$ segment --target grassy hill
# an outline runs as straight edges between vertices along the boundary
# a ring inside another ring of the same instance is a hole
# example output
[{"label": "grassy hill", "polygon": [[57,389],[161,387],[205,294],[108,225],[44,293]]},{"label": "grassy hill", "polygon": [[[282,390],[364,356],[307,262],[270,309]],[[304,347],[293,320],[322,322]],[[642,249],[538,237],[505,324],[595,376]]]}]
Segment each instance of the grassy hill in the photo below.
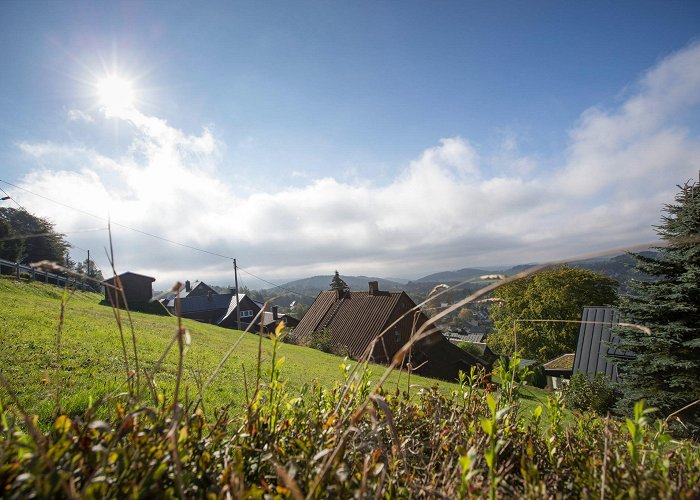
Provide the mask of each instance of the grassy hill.
[{"label": "grassy hill", "polygon": [[[336,390],[301,390],[306,382],[331,387],[341,378],[340,358],[301,347],[282,345],[278,354],[286,357],[281,378],[275,377],[248,411],[236,411],[245,400],[244,372],[250,389],[255,383],[256,365],[268,381],[272,341],[262,339],[263,362],[256,364],[260,337],[188,321],[193,343],[185,358],[184,382],[192,395],[238,338],[243,340],[206,395],[204,415],[177,405],[130,401],[118,394],[96,415],[82,411],[92,399],[119,388],[125,372],[121,339],[110,308],[99,305],[99,295],[84,293],[68,294],[58,287],[0,279],[0,371],[9,382],[0,389],[0,486],[8,498],[182,497],[293,498],[412,497],[472,498],[581,497],[593,492],[610,498],[696,498],[700,481],[700,450],[694,442],[673,440],[661,419],[652,426],[642,401],[635,409],[635,417],[624,422],[590,413],[568,415],[557,397],[549,401],[549,412],[540,408],[542,391],[510,392],[508,383],[484,392],[473,379],[461,388],[441,382],[442,391],[412,391],[412,400],[392,393],[398,382],[403,390],[408,378],[394,373],[381,392],[371,392],[365,383],[336,386]],[[173,336],[176,319],[133,314],[141,365],[151,369]],[[155,377],[160,389],[171,394],[177,357],[172,352]],[[21,412],[8,411],[8,387],[23,407],[41,416],[41,430]],[[211,418],[213,407],[232,405],[228,418]],[[53,413],[57,394],[69,415]],[[434,381],[414,377],[410,380],[424,386]],[[59,321],[63,303],[66,320]],[[377,365],[374,377],[384,370]]]},{"label": "grassy hill", "polygon": [[[29,412],[38,414],[42,423],[50,419],[58,394],[62,406],[71,414],[77,414],[86,408],[91,401],[116,390],[123,391],[126,371],[120,334],[111,308],[100,304],[101,296],[93,293],[76,292],[67,296],[60,345],[60,360],[57,354],[57,331],[64,289],[35,282],[21,282],[2,277],[0,281],[0,370]],[[245,402],[244,371],[249,387],[255,384],[259,336],[225,329],[210,325],[184,320],[193,340],[184,360],[184,383],[191,399],[196,398],[198,385],[207,380],[225,354],[242,335],[243,339],[206,392],[204,400],[205,411],[230,405],[240,409]],[[286,357],[281,372],[291,392],[299,392],[304,385],[318,384],[329,387],[342,378],[341,358],[305,347],[281,344],[277,355]],[[132,313],[143,385],[143,368],[151,372],[176,332],[177,318]],[[177,369],[177,352],[173,347],[154,378],[158,388],[172,395]],[[262,339],[262,375],[269,378],[271,359],[271,340]],[[384,387],[394,388],[398,382],[404,391],[407,387],[407,374],[393,373]],[[134,358],[128,326],[125,330],[129,369],[134,369]],[[411,376],[411,383],[426,387],[436,384],[434,380]],[[375,366],[371,368],[375,380],[383,372],[384,366]],[[457,386],[440,381],[441,386],[448,390]],[[7,392],[1,389],[1,401],[7,402]]]}]

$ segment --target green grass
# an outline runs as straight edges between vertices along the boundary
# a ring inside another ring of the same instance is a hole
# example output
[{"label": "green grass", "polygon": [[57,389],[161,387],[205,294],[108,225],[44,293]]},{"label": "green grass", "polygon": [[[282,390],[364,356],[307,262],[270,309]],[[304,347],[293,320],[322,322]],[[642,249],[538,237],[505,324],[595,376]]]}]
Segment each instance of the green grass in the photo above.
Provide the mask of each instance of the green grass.
[{"label": "green grass", "polygon": [[[85,410],[91,401],[116,390],[125,391],[126,370],[119,331],[111,308],[100,304],[102,295],[77,291],[67,300],[61,343],[61,358],[57,357],[57,332],[63,288],[40,283],[1,278],[0,283],[0,369],[28,412],[39,415],[41,423],[48,422],[55,410],[56,395],[60,393],[60,404],[67,413],[75,415]],[[198,396],[197,380],[206,381],[232,345],[243,335],[243,340],[205,393],[204,406],[206,412],[222,407],[242,408],[245,402],[244,370],[249,387],[255,386],[259,336],[221,328],[185,319],[184,324],[190,331],[192,343],[184,359],[184,387],[192,400]],[[291,393],[298,393],[305,384],[329,387],[342,378],[342,358],[304,347],[281,343],[276,356],[285,358],[281,373]],[[177,319],[132,312],[140,365],[150,372],[176,332]],[[177,369],[177,350],[174,346],[155,377],[158,390],[172,396]],[[384,385],[386,390],[407,390],[407,374],[394,372]],[[272,341],[264,338],[262,342],[262,377],[269,376]],[[412,394],[422,387],[434,386],[438,381],[413,375],[410,380]],[[130,367],[134,368],[130,331],[125,328]],[[376,380],[384,370],[384,366],[371,366],[372,379]],[[456,384],[439,381],[440,388],[447,391],[457,388]],[[7,394],[1,390],[3,402],[7,403]]]},{"label": "green grass", "polygon": [[[193,344],[185,357],[184,384],[195,398],[198,379],[206,379],[237,339],[242,343],[205,395],[205,415],[171,404],[178,357],[172,352],[155,378],[168,401],[163,404],[114,396],[95,413],[85,410],[90,401],[121,386],[125,373],[121,342],[111,308],[99,305],[100,295],[80,293],[68,296],[61,288],[0,278],[0,370],[29,412],[40,415],[40,430],[26,415],[8,406],[7,387],[0,387],[0,483],[9,497],[43,497],[202,496],[271,497],[375,497],[518,498],[603,496],[613,498],[695,498],[700,484],[700,451],[694,442],[674,440],[663,420],[653,421],[642,401],[635,408],[635,418],[624,421],[564,411],[561,398],[551,401],[552,414],[547,414],[547,391],[504,383],[485,392],[473,378],[461,387],[440,381],[438,390],[418,391],[419,387],[434,386],[435,380],[412,376],[411,399],[391,393],[407,388],[408,376],[394,372],[384,385],[384,393],[371,393],[365,384],[335,384],[342,380],[341,358],[303,347],[281,344],[274,353],[287,359],[283,367],[270,378],[274,342],[254,335],[187,321]],[[134,313],[140,360],[147,367],[153,367],[175,332],[177,319]],[[257,365],[263,375],[256,401],[244,411],[243,372],[253,390]],[[57,329],[62,300],[66,307],[60,358],[56,354]],[[213,408],[232,406],[226,418],[213,418]],[[511,379],[518,360],[495,374]],[[372,368],[374,381],[386,369],[375,364]],[[303,392],[303,385],[318,383],[318,390]],[[259,344],[263,352],[261,364],[256,363]],[[532,412],[540,404],[544,408],[541,417]]]}]

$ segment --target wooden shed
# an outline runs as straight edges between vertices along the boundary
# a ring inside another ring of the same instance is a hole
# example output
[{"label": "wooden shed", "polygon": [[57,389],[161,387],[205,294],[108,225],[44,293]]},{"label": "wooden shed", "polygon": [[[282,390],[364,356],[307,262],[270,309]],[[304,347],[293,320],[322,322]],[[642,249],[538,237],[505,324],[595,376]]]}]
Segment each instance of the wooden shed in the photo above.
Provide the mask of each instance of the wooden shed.
[{"label": "wooden shed", "polygon": [[[123,287],[126,299],[129,306],[133,304],[147,304],[151,299],[153,294],[152,285],[156,278],[132,272],[126,272],[117,276]],[[105,286],[105,301],[112,305],[118,305],[123,306],[121,297],[117,297],[117,292],[110,286]],[[116,276],[105,280],[106,285],[116,286]]]}]

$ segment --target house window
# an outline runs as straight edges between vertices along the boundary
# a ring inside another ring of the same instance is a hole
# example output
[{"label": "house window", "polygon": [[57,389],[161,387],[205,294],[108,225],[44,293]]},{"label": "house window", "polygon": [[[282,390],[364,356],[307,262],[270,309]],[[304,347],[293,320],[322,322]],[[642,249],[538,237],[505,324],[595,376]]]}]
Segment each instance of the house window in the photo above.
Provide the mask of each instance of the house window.
[{"label": "house window", "polygon": [[253,317],[254,315],[252,310],[242,310],[240,314],[240,317],[243,318]]}]

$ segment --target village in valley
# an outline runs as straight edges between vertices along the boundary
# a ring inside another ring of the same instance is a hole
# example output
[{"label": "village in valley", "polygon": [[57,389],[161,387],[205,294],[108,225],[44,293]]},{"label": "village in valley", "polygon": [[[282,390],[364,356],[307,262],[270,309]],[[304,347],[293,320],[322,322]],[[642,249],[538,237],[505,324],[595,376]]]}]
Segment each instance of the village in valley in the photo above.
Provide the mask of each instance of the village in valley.
[{"label": "village in valley", "polygon": [[[261,334],[271,334],[279,329],[280,323],[285,329],[285,341],[308,346],[311,339],[320,335],[328,336],[321,349],[356,360],[367,359],[376,363],[388,364],[396,354],[429,319],[480,288],[507,278],[506,272],[517,273],[528,266],[520,266],[496,273],[470,268],[433,275],[403,285],[384,279],[380,281],[392,290],[379,290],[380,279],[368,281],[366,290],[352,290],[340,274],[313,277],[315,282],[328,280],[328,289],[320,292],[310,304],[302,305],[314,291],[308,287],[309,280],[298,280],[269,290],[237,292],[235,287],[208,286],[205,282],[184,280],[177,291],[153,293],[152,284],[156,278],[128,271],[107,280],[104,290],[105,303],[119,307],[122,300],[132,309],[169,314],[226,328]],[[475,366],[488,371],[503,352],[495,353],[487,344],[487,335],[494,327],[488,310],[494,303],[487,299],[458,309],[438,323],[431,334],[412,348],[411,355],[401,367],[425,376],[454,381]],[[577,372],[591,377],[602,372],[611,383],[619,380],[615,364],[606,360],[617,352],[607,346],[618,342],[611,332],[619,320],[619,313],[612,307],[598,307],[588,304],[581,308],[580,331],[575,340],[576,352],[558,352],[550,359],[520,359],[520,366],[539,374],[538,386],[559,389]],[[607,259],[595,259],[578,263],[580,267],[611,273],[626,280],[622,283],[615,282],[616,288],[623,289],[631,278],[630,257],[614,255]],[[401,287],[410,289],[421,298],[419,306]],[[451,285],[430,281],[438,277],[449,281]],[[123,296],[114,290],[117,283],[123,290]],[[349,277],[355,284],[363,278]],[[296,293],[303,282],[307,287]],[[155,301],[163,308],[154,307]]]}]

